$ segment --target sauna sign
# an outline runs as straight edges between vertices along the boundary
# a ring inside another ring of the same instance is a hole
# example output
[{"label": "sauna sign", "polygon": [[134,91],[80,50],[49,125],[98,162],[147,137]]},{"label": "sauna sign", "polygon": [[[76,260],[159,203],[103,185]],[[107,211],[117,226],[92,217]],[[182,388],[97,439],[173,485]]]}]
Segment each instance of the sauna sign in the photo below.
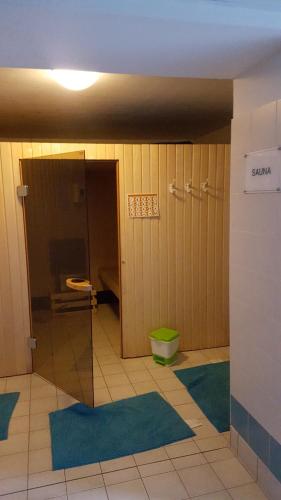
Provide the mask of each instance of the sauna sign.
[{"label": "sauna sign", "polygon": [[280,192],[281,188],[281,150],[276,148],[274,149],[269,149],[250,153],[245,155],[246,168],[245,175],[245,186],[244,193],[250,193],[275,192]]}]

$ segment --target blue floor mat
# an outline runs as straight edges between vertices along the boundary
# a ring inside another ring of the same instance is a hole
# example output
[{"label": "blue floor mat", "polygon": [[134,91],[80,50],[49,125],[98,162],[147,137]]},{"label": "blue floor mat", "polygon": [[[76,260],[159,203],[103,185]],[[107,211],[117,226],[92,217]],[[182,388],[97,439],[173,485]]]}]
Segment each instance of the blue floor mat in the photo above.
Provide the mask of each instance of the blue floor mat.
[{"label": "blue floor mat", "polygon": [[20,392],[13,392],[15,393],[0,394],[0,440],[6,440],[8,437],[8,432],[10,420],[14,409],[19,397]]},{"label": "blue floor mat", "polygon": [[117,458],[160,447],[167,444],[194,436],[193,432],[172,407],[155,391],[147,394],[111,403],[94,408],[88,407],[80,403],[75,404],[65,409],[49,413],[51,433],[53,468],[55,470],[84,465]]},{"label": "blue floor mat", "polygon": [[196,367],[179,370],[174,372],[179,379],[187,388],[192,397],[206,416],[216,428],[220,432],[228,431],[230,426],[230,366],[228,361],[226,362],[213,363]]}]

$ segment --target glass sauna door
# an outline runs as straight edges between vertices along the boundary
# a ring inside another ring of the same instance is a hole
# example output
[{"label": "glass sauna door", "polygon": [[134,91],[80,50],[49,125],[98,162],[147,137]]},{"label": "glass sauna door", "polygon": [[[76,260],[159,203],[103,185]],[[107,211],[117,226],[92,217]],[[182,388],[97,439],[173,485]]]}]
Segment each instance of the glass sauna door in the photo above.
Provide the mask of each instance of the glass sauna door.
[{"label": "glass sauna door", "polygon": [[24,199],[24,208],[28,261],[32,336],[35,340],[32,352],[33,364],[33,371],[46,379],[76,399],[89,405],[93,406],[93,359],[92,336],[92,300],[91,285],[84,282],[90,277],[88,243],[88,227],[85,176],[85,162],[80,160],[35,159],[37,160],[22,160],[22,183],[28,186],[28,194]]}]

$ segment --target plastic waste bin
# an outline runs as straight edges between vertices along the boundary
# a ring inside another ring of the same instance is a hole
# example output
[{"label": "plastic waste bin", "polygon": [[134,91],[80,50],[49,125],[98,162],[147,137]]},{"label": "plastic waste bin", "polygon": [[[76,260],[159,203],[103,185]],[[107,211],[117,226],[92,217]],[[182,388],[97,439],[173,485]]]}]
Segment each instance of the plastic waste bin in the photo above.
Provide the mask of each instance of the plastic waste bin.
[{"label": "plastic waste bin", "polygon": [[151,332],[149,336],[151,343],[153,358],[155,362],[165,366],[169,366],[176,362],[177,354],[179,343],[179,332],[175,330],[167,328],[161,328],[152,332]]}]

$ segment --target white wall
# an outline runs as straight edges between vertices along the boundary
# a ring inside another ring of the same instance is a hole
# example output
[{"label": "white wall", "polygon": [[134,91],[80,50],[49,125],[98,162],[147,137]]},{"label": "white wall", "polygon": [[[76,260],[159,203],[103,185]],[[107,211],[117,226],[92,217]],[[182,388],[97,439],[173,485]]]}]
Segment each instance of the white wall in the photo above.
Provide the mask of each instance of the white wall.
[{"label": "white wall", "polygon": [[281,52],[277,52],[275,56],[265,60],[254,67],[250,69],[234,81],[234,116],[241,113],[250,111],[271,101],[280,99],[281,95]]},{"label": "white wall", "polygon": [[268,4],[269,0],[263,0],[263,8],[251,0],[226,2],[210,0],[153,0],[149,1],[137,0],[80,0],[0,0],[0,67],[54,68],[83,69],[114,73],[133,73],[150,75],[203,77],[214,78],[232,78],[248,68],[252,64],[278,49],[281,35],[281,11],[278,5],[274,11]]},{"label": "white wall", "polygon": [[281,67],[281,53],[270,60],[254,68],[234,82],[234,119],[232,125],[231,192],[230,287],[231,369],[232,394],[261,425],[279,442],[281,442],[281,391],[280,387],[281,375],[281,193],[247,195],[243,193],[244,181],[244,153],[256,150],[281,145],[281,99]]}]

